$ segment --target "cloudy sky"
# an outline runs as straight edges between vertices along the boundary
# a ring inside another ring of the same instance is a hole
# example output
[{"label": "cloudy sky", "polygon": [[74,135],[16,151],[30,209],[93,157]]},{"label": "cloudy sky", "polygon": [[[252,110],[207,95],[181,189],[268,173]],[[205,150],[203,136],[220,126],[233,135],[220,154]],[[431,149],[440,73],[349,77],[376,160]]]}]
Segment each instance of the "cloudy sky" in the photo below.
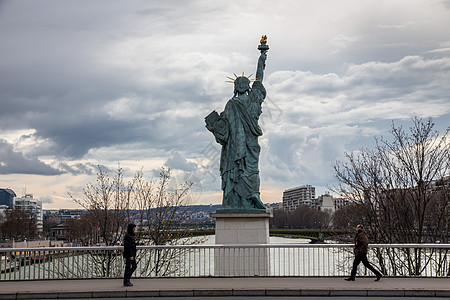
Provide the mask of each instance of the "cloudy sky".
[{"label": "cloudy sky", "polygon": [[44,209],[78,207],[68,198],[68,192],[80,195],[86,183],[95,181],[96,166],[101,165],[113,172],[119,162],[129,176],[142,168],[151,179],[163,165],[173,170],[175,183],[187,179],[193,181],[192,203],[205,204],[222,202],[217,160],[220,149],[204,126],[204,117],[213,110],[222,111],[233,90],[226,77],[244,72],[248,75],[255,72],[260,36],[266,33],[270,47],[264,81],[268,95],[263,107],[260,168],[262,201],[267,203],[280,202],[284,189],[305,184],[316,186],[316,194],[323,194],[335,181],[331,163],[343,159],[344,152],[374,146],[374,136],[387,136],[391,122],[408,127],[412,116],[433,117],[439,132],[450,125],[450,0],[328,1],[68,1],[51,0],[29,1],[0,1],[0,188],[12,188],[20,197],[25,191],[44,201]]}]

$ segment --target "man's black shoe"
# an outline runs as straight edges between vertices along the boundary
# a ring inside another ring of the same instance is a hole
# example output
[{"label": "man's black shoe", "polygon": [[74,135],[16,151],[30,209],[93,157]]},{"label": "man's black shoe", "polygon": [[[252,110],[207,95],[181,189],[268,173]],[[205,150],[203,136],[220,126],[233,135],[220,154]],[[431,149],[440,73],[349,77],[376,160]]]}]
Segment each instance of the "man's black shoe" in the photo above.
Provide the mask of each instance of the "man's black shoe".
[{"label": "man's black shoe", "polygon": [[130,282],[126,282],[122,285],[127,286],[132,286],[134,285]]},{"label": "man's black shoe", "polygon": [[383,275],[382,274],[378,274],[376,277],[375,281],[380,281],[380,279],[381,279]]},{"label": "man's black shoe", "polygon": [[355,279],[351,277],[349,277],[344,279],[347,281],[355,281]]}]

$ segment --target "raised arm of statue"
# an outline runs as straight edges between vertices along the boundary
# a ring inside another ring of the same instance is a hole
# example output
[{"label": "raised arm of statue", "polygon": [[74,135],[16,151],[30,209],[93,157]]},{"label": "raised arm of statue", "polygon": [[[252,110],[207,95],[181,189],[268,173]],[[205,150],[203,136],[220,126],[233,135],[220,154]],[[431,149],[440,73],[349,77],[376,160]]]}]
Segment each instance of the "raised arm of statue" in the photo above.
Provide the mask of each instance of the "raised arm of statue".
[{"label": "raised arm of statue", "polygon": [[267,51],[262,51],[260,56],[258,60],[256,73],[256,77],[258,80],[258,81],[262,82],[263,80],[265,66],[265,62],[267,57]]}]

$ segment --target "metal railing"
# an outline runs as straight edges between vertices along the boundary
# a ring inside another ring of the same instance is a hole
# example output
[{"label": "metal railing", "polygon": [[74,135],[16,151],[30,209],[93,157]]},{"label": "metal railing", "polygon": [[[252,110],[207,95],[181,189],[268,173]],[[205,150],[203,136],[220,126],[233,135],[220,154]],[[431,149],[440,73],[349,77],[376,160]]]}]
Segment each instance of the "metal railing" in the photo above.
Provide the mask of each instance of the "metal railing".
[{"label": "metal railing", "polygon": [[[259,276],[314,276],[321,277],[348,276],[354,256],[352,244],[275,244],[261,245],[190,245],[168,246],[138,246],[137,262],[139,267],[132,276],[144,278],[159,277]],[[124,266],[121,246],[108,247],[12,248],[0,248],[0,280],[31,280],[88,278],[122,278]],[[374,244],[369,246],[369,261],[385,275],[395,277],[450,277],[450,244]],[[359,269],[359,276],[374,276],[361,265]]]}]

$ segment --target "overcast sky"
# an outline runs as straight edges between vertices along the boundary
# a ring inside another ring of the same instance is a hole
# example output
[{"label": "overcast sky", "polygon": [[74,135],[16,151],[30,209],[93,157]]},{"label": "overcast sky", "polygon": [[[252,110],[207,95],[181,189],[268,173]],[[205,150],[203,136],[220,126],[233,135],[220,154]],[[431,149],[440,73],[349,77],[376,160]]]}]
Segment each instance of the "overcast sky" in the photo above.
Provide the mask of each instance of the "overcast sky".
[{"label": "overcast sky", "polygon": [[325,1],[36,1],[0,1],[0,188],[12,188],[20,197],[25,191],[44,201],[44,209],[78,207],[67,196],[68,191],[80,196],[85,183],[95,181],[96,166],[100,165],[113,171],[119,162],[129,176],[142,168],[151,179],[163,165],[174,171],[175,184],[187,179],[196,183],[191,196],[193,204],[221,204],[220,179],[218,169],[219,146],[204,125],[204,117],[213,110],[221,112],[233,91],[233,85],[225,82],[228,75],[255,73],[261,34],[268,35],[269,50],[264,84],[268,94],[263,106],[260,168],[262,200],[266,203],[280,202],[284,189],[307,184],[316,185],[316,195],[324,194],[335,182],[331,162],[344,159],[344,152],[374,146],[374,136],[387,136],[391,124],[410,126],[412,117],[433,117],[437,130],[442,131],[450,125],[450,0]]}]

